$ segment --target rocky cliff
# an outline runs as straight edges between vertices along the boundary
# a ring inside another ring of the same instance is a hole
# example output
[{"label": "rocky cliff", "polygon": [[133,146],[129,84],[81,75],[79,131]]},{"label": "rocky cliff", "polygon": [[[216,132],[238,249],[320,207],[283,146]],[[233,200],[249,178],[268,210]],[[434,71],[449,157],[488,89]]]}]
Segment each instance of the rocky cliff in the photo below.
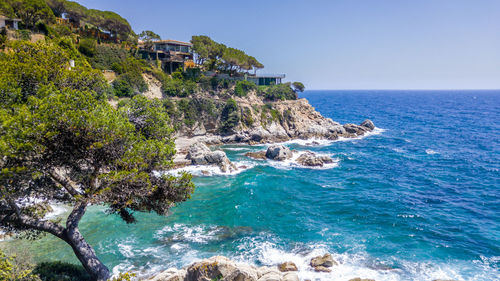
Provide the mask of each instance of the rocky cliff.
[{"label": "rocky cliff", "polygon": [[[307,139],[314,138],[335,140],[341,137],[356,137],[373,130],[376,126],[368,119],[359,125],[351,124],[342,125],[330,119],[324,117],[311,106],[306,99],[278,101],[266,101],[254,92],[250,92],[246,97],[240,97],[226,98],[218,96],[200,95],[188,101],[187,109],[182,112],[178,109],[175,122],[178,126],[177,137],[209,136],[207,141],[213,143],[229,143],[233,142],[260,143],[279,142],[294,139]],[[182,102],[178,98],[177,103]]]}]

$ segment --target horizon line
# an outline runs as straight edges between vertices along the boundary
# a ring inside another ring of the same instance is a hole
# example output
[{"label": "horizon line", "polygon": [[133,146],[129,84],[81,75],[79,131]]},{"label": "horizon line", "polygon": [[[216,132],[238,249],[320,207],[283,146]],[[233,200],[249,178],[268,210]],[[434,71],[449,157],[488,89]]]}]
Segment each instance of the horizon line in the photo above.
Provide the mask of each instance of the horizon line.
[{"label": "horizon line", "polygon": [[478,88],[472,89],[474,88],[454,89],[424,89],[426,88],[420,89],[403,89],[405,88],[397,89],[370,89],[366,88],[358,89],[328,89],[324,88],[326,89],[307,89],[303,92],[310,91],[500,91],[500,88],[496,89],[490,88]]}]

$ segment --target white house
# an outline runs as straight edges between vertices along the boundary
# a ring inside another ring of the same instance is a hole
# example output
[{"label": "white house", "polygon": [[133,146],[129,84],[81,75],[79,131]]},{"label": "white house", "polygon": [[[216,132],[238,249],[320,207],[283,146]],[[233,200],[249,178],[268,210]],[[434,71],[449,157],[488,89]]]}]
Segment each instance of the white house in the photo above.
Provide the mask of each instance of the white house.
[{"label": "white house", "polygon": [[14,29],[17,30],[18,28],[18,23],[22,20],[18,19],[13,19],[0,15],[0,29],[6,27],[10,29]]}]

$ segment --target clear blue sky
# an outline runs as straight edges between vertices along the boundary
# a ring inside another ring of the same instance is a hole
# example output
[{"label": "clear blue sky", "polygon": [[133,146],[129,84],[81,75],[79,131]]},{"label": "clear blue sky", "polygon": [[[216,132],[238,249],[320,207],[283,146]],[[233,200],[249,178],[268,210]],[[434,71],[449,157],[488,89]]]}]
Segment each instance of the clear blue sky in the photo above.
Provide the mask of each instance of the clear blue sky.
[{"label": "clear blue sky", "polygon": [[500,89],[500,0],[331,0],[327,1],[261,0],[247,1],[225,0],[179,0],[175,1],[157,0],[136,1],[128,0],[77,0],[86,7],[115,11],[127,19],[137,33],[145,29],[152,30],[166,39],[189,41],[192,35],[208,35],[217,41],[243,50],[259,59],[266,66],[262,73],[286,73],[287,80],[304,82],[308,89]]}]

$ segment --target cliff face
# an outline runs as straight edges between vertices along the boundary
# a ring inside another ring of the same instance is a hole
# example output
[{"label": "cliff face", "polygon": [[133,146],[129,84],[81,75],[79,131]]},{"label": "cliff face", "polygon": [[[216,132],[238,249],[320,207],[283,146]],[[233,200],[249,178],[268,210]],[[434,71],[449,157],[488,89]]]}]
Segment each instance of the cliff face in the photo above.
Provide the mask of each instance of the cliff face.
[{"label": "cliff face", "polygon": [[[168,110],[178,138],[189,138],[205,136],[205,142],[212,143],[242,142],[253,143],[278,142],[293,139],[308,139],[313,138],[334,140],[340,137],[354,137],[365,134],[375,128],[372,122],[368,120],[359,125],[349,124],[342,125],[330,119],[324,117],[311,106],[306,99],[275,101],[267,101],[255,91],[251,91],[242,97],[234,96],[234,89],[217,91],[203,91],[199,90],[192,96],[183,98],[163,96],[164,105]],[[150,98],[162,98],[162,93],[159,81],[151,75],[143,75],[150,89],[144,95]]]},{"label": "cliff face", "polygon": [[334,140],[340,137],[356,137],[374,129],[373,123],[368,120],[359,125],[350,124],[342,125],[330,119],[324,117],[311,106],[306,99],[291,100],[270,102],[264,100],[254,92],[250,92],[246,97],[234,97],[236,107],[228,114],[228,99],[205,95],[199,95],[190,101],[190,109],[195,108],[196,116],[192,118],[185,113],[179,116],[175,123],[180,125],[177,132],[179,137],[190,136],[212,135],[214,142],[241,142],[256,143],[286,141],[292,139],[302,139],[317,138]]}]

